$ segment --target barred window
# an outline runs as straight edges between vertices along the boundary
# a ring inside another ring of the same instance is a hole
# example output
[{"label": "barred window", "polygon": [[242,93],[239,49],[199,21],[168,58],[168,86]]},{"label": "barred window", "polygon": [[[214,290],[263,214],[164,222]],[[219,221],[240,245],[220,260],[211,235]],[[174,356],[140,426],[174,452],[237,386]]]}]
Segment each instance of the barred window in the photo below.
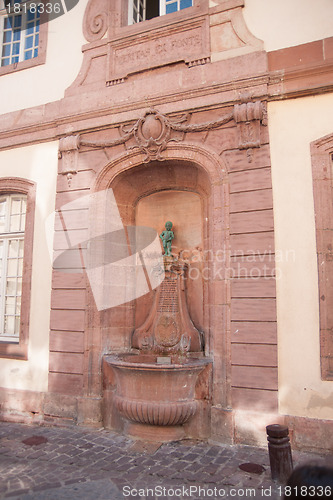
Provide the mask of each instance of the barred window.
[{"label": "barred window", "polygon": [[193,0],[129,0],[129,24],[132,24],[140,22],[160,16],[178,11],[193,6]]}]

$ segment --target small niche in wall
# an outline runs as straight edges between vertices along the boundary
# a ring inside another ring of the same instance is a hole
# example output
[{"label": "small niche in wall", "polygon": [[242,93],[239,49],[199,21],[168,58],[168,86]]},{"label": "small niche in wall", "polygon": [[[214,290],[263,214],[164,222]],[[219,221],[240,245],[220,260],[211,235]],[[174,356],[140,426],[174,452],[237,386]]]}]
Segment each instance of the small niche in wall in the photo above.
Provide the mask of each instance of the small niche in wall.
[{"label": "small niche in wall", "polygon": [[[136,207],[136,225],[152,227],[160,234],[163,230],[166,221],[172,221],[175,235],[172,248],[172,252],[179,255],[189,261],[189,266],[187,284],[187,301],[191,319],[198,329],[202,328],[203,320],[203,295],[201,251],[203,246],[202,223],[202,205],[200,197],[197,193],[187,191],[165,190],[150,195],[140,199]],[[151,293],[137,300],[136,315],[136,326],[142,324],[149,311],[152,300]]]}]

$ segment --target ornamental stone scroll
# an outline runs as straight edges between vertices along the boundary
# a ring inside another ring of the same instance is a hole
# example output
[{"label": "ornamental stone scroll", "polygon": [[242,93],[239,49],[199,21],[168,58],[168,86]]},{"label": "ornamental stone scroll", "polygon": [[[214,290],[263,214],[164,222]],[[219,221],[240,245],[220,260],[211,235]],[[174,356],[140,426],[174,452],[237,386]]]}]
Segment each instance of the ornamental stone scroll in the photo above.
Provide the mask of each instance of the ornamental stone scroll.
[{"label": "ornamental stone scroll", "polygon": [[255,102],[244,102],[234,106],[234,118],[237,124],[239,141],[239,150],[247,149],[248,161],[252,162],[252,148],[258,148],[261,146],[260,129],[261,125],[267,126],[267,121],[266,110],[263,103],[260,100]]},{"label": "ornamental stone scroll", "polygon": [[83,32],[84,36],[88,42],[93,42],[102,39],[106,33],[108,29],[108,9],[109,9],[107,0],[89,0],[86,9],[83,21]]},{"label": "ornamental stone scroll", "polygon": [[59,173],[67,177],[68,186],[70,187],[72,179],[74,174],[77,174],[78,154],[79,149],[80,145],[80,138],[79,134],[74,136],[68,136],[60,139],[59,144],[59,148],[58,157],[61,161],[59,164]]},{"label": "ornamental stone scroll", "polygon": [[144,162],[146,163],[152,160],[157,160],[161,161],[164,159],[160,154],[167,148],[168,142],[173,141],[179,142],[182,140],[177,133],[184,134],[188,132],[196,132],[207,131],[218,128],[227,123],[233,119],[233,111],[228,113],[216,120],[199,124],[195,124],[185,123],[189,120],[190,114],[184,113],[177,117],[168,117],[154,109],[148,109],[141,118],[137,119],[134,123],[120,126],[119,130],[121,135],[118,139],[98,141],[80,138],[80,145],[90,147],[99,148],[110,147],[123,144],[134,138],[135,144],[127,148],[132,149],[138,148],[146,155]]}]

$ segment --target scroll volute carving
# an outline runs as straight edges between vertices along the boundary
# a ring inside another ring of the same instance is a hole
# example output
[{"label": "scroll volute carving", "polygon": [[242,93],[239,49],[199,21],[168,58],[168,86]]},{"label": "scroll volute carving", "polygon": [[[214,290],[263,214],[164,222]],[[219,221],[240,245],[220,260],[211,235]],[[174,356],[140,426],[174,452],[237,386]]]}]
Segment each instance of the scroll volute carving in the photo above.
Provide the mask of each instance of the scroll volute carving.
[{"label": "scroll volute carving", "polygon": [[[261,125],[267,125],[266,114],[266,110],[264,105],[261,101],[251,102],[246,102],[246,98],[241,104],[235,105],[234,110],[234,117],[237,124],[239,139],[239,149],[249,149],[261,147],[260,128]],[[249,156],[249,161],[251,161],[251,156]]]},{"label": "scroll volute carving", "polygon": [[89,0],[86,8],[84,17],[83,22],[83,32],[84,36],[88,42],[93,42],[102,39],[106,33],[108,29],[109,17],[109,4],[108,0]]},{"label": "scroll volute carving", "polygon": [[59,144],[58,159],[60,160],[59,167],[59,173],[62,175],[67,177],[68,187],[71,187],[72,179],[74,174],[77,174],[78,156],[78,152],[80,145],[80,138],[78,135],[68,136],[60,139]]}]

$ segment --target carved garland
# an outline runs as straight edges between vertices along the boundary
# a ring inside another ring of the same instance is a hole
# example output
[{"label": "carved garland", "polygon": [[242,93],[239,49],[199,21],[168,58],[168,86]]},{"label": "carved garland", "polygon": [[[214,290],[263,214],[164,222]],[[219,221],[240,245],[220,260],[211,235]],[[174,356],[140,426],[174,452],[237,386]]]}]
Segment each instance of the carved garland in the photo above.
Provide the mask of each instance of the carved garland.
[{"label": "carved garland", "polygon": [[233,119],[233,113],[229,113],[220,119],[213,121],[200,124],[183,124],[188,118],[188,114],[183,115],[177,119],[171,119],[155,110],[150,109],[146,111],[143,117],[139,119],[131,126],[121,126],[120,129],[122,136],[118,139],[110,141],[92,141],[81,138],[80,143],[81,146],[95,147],[111,147],[116,145],[123,144],[132,138],[137,142],[134,146],[130,146],[129,149],[139,148],[146,154],[145,163],[153,159],[162,160],[161,156],[161,152],[166,149],[168,142],[173,141],[179,141],[180,139],[175,137],[171,137],[171,131],[180,132],[196,132],[210,130],[219,127]]},{"label": "carved garland", "polygon": [[252,148],[260,147],[260,124],[266,125],[266,116],[264,107],[262,102],[258,101],[253,103],[249,102],[235,105],[233,111],[216,120],[199,124],[192,124],[184,123],[189,119],[189,114],[184,114],[177,118],[169,118],[153,109],[147,110],[144,115],[133,124],[120,126],[120,132],[121,136],[117,139],[98,141],[86,139],[78,135],[64,138],[60,140],[59,151],[59,157],[62,161],[60,173],[67,176],[69,186],[73,176],[77,171],[77,154],[80,146],[99,148],[111,147],[123,144],[132,139],[136,140],[134,144],[127,149],[139,148],[146,155],[145,162],[156,160],[162,161],[161,153],[167,148],[167,144],[171,141],[181,141],[179,137],[171,135],[172,131],[181,133],[209,131],[220,127],[234,119],[237,124],[239,136],[239,149],[248,149],[248,157],[250,162]]}]

